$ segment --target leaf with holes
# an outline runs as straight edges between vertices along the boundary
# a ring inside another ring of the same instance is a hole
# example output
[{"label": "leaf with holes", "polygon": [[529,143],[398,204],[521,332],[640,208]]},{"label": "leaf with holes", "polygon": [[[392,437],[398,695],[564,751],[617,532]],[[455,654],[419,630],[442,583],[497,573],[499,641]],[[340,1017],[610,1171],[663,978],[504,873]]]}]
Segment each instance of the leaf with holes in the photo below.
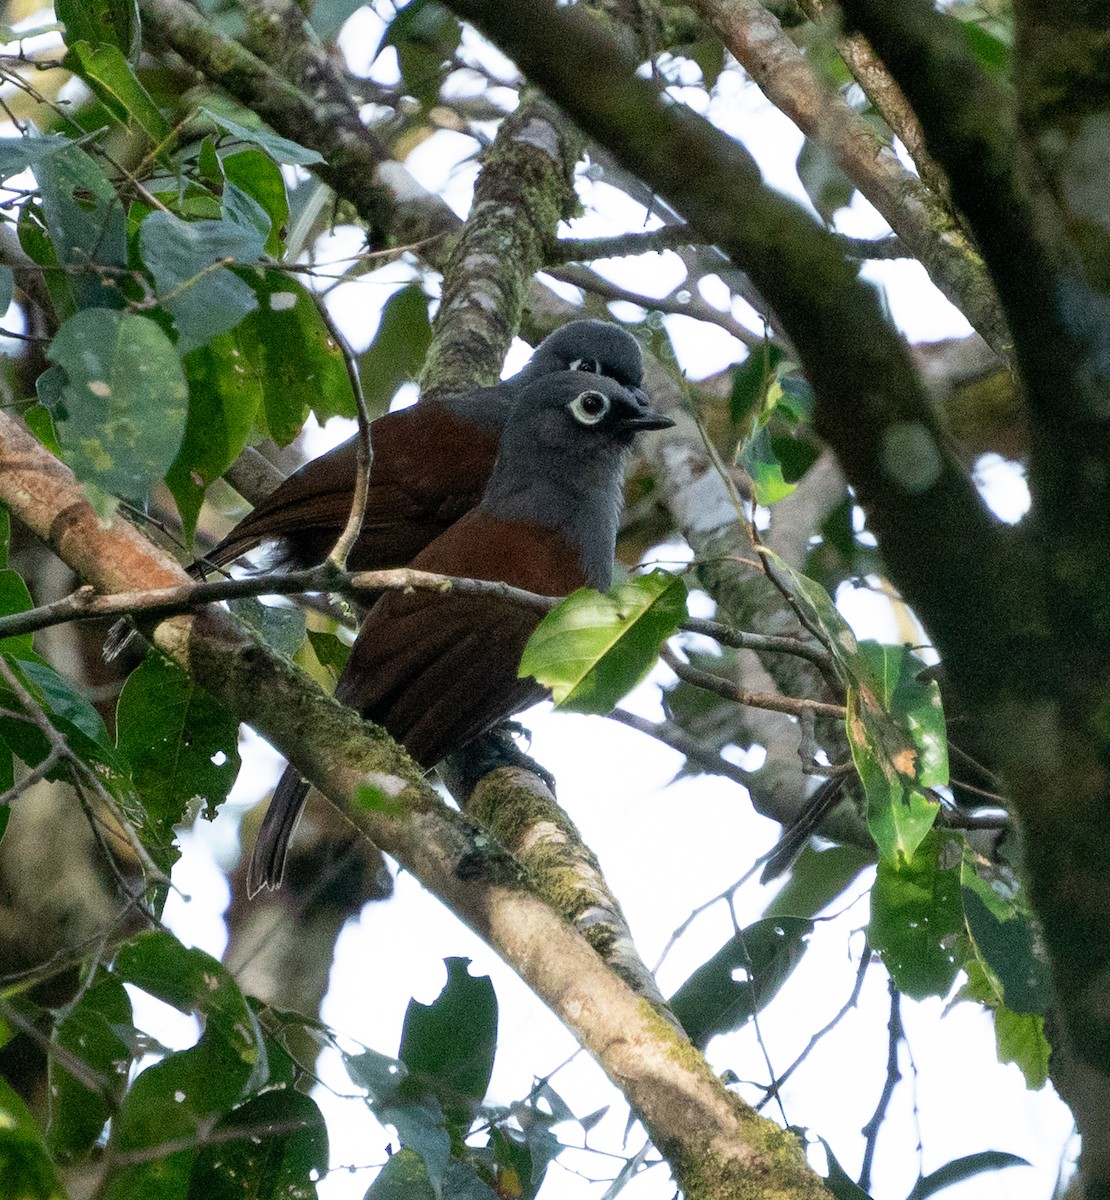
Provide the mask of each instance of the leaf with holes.
[{"label": "leaf with holes", "polygon": [[48,348],[48,355],[66,374],[58,396],[39,395],[45,405],[49,400],[56,431],[67,461],[79,479],[96,485],[105,492],[136,500],[145,499],[151,486],[163,477],[180,448],[186,418],[187,384],[176,350],[162,329],[147,317],[103,309],[91,309],[74,314],[61,328]]}]

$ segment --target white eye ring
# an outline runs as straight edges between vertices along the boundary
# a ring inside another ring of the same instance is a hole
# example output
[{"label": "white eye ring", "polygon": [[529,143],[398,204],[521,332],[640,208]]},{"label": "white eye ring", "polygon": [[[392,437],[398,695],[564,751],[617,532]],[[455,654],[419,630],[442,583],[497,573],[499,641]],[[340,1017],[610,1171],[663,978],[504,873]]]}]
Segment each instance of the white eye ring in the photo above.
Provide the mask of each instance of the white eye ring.
[{"label": "white eye ring", "polygon": [[589,426],[594,425],[603,420],[610,410],[611,403],[608,397],[599,391],[585,391],[574,398],[567,407],[579,423]]},{"label": "white eye ring", "polygon": [[571,361],[568,365],[568,369],[574,371],[584,371],[590,373],[603,374],[601,364],[596,360],[584,358],[580,358]]}]

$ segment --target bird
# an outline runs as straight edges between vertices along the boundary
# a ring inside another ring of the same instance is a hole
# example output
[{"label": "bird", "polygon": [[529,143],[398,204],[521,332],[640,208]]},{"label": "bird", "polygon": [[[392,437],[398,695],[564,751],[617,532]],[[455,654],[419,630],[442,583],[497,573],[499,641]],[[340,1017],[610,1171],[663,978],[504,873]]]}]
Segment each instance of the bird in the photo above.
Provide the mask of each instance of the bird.
[{"label": "bird", "polygon": [[[427,399],[376,419],[370,428],[373,451],[365,518],[346,565],[354,571],[406,566],[423,548],[479,502],[495,460],[500,433],[517,398],[533,381],[556,372],[586,372],[617,381],[645,402],[642,355],[636,339],[619,325],[595,319],[578,319],[563,325],[540,343],[528,364],[516,375],[496,385],[448,397]],[[323,561],[342,532],[351,510],[356,476],[357,438],[352,438],[303,466],[268,495],[225,538],[194,565],[193,574],[200,577],[209,566],[224,567],[263,543],[275,543],[271,566],[286,569],[306,568]]]},{"label": "bird", "polygon": [[[672,419],[651,409],[642,392],[601,375],[587,381],[578,370],[545,374],[523,386],[502,430],[498,455],[479,503],[413,557],[412,568],[456,576],[498,581],[548,596],[563,596],[583,586],[604,590],[610,586],[626,455],[637,433],[673,426]],[[396,591],[383,594],[368,611],[336,688],[335,697],[387,731],[426,771],[515,713],[547,696],[547,690],[532,677],[517,677],[523,651],[542,614],[501,597]],[[248,893],[280,887],[288,844],[309,786],[291,764],[276,787],[256,841],[248,873]]]}]

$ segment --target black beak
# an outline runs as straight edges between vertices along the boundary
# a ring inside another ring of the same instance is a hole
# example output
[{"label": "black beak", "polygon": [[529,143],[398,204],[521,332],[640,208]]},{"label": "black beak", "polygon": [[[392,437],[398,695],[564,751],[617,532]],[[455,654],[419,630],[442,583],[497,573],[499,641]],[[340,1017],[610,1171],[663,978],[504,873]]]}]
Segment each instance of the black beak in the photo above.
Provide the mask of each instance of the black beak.
[{"label": "black beak", "polygon": [[623,417],[621,421],[622,428],[636,432],[669,428],[675,426],[675,421],[669,417],[657,412],[646,411],[634,416]]}]

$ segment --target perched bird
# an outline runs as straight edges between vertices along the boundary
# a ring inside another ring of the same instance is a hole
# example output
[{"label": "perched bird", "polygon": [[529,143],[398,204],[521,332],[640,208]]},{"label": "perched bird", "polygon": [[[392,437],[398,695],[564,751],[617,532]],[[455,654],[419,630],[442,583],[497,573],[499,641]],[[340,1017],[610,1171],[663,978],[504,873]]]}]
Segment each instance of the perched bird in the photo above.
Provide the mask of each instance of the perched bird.
[{"label": "perched bird", "polygon": [[[412,567],[457,576],[500,581],[544,595],[561,596],[583,585],[605,590],[610,585],[626,455],[637,432],[668,427],[674,422],[650,409],[643,394],[602,376],[589,381],[576,371],[544,375],[523,387],[501,434],[499,454],[479,503],[413,558]],[[427,770],[509,716],[547,695],[534,678],[518,679],[519,660],[541,614],[499,598],[425,592],[390,592],[380,597],[367,614],[336,689],[336,697],[388,731]],[[308,788],[295,767],[288,767],[274,793],[254,849],[247,880],[250,893],[281,884],[287,846]]]},{"label": "perched bird", "polygon": [[[526,366],[515,376],[495,386],[445,398],[426,400],[375,420],[372,426],[373,459],[363,528],[347,560],[350,570],[369,570],[406,565],[424,547],[479,502],[492,469],[502,428],[515,401],[532,381],[555,372],[580,371],[608,377],[632,390],[641,400],[642,358],[638,343],[626,330],[605,321],[588,319],[569,322],[543,340]],[[224,566],[264,542],[276,542],[275,565],[298,569],[322,562],[338,538],[350,514],[356,474],[356,439],[351,439],[303,466],[263,500],[198,565]]]}]

